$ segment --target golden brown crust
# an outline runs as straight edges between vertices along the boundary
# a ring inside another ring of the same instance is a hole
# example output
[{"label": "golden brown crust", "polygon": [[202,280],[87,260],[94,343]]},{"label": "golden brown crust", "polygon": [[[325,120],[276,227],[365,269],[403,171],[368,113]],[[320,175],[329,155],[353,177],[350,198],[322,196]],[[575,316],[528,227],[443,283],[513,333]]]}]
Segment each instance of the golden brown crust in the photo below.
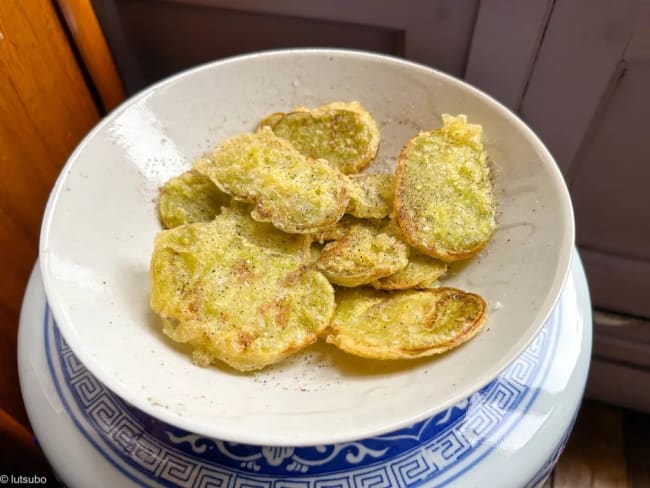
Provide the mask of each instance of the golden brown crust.
[{"label": "golden brown crust", "polygon": [[[442,128],[420,133],[405,144],[398,158],[395,181],[395,218],[407,242],[422,252],[447,262],[470,258],[485,247],[495,226],[494,218],[496,205],[489,180],[485,153],[480,138],[481,126],[467,124],[464,116],[453,117],[443,114],[444,124]],[[444,218],[437,220],[430,215],[443,215],[448,210]],[[421,170],[421,177],[414,182],[414,174]],[[424,198],[430,199],[429,207],[422,203]],[[444,175],[446,168],[451,168],[448,175]],[[450,237],[447,243],[440,236]],[[430,147],[426,148],[427,141],[432,141]],[[406,175],[407,170],[409,174],[408,181]]]},{"label": "golden brown crust", "polygon": [[336,295],[337,307],[334,320],[327,330],[326,341],[352,354],[373,359],[405,359],[429,356],[449,351],[468,341],[478,333],[486,322],[487,308],[485,301],[478,295],[453,288],[438,288],[434,290],[389,292],[366,289],[338,290]]}]

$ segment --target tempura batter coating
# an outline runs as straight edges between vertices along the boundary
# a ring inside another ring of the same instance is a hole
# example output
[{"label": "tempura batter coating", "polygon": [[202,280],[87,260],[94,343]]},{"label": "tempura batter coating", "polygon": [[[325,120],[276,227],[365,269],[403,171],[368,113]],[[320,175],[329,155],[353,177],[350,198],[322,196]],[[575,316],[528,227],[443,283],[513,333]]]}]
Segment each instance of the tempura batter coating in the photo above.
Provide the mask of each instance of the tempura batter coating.
[{"label": "tempura batter coating", "polygon": [[486,303],[480,296],[452,288],[439,288],[432,290],[387,292],[366,288],[337,289],[336,294],[337,307],[334,320],[328,329],[326,340],[349,353],[368,358],[379,359],[406,359],[434,355],[453,349],[473,337],[484,325],[486,317]]},{"label": "tempura batter coating", "polygon": [[376,123],[370,114],[362,108],[358,102],[335,102],[312,109],[300,107],[287,114],[274,113],[264,118],[258,127],[270,127],[276,135],[291,142],[298,151],[313,159],[324,159],[345,174],[357,173],[365,169],[376,156],[379,145],[379,131]]},{"label": "tempura batter coating", "polygon": [[467,123],[465,116],[454,117],[444,114],[442,128],[420,134],[408,142],[399,156],[396,173],[395,209],[397,221],[409,243],[426,254],[448,262],[469,258],[481,250],[487,243],[496,226],[495,216],[496,206],[486,156],[481,138],[482,126]]},{"label": "tempura batter coating", "polygon": [[232,202],[230,207],[224,207],[219,220],[223,232],[227,232],[244,237],[253,244],[269,249],[273,251],[298,257],[302,259],[310,259],[311,235],[301,234],[290,234],[279,230],[269,223],[255,221],[250,217],[251,206],[241,202]]},{"label": "tempura batter coating", "polygon": [[159,212],[163,225],[167,228],[171,228],[188,223],[201,222],[210,222],[221,210],[222,206],[230,205],[231,196],[223,192],[207,177],[195,171],[191,170],[169,180],[162,186],[158,204]]},{"label": "tempura batter coating", "polygon": [[371,225],[356,224],[341,238],[325,245],[316,264],[317,269],[323,273],[332,283],[343,286],[352,287],[370,283],[380,278],[391,275],[405,268],[408,263],[408,248],[406,244],[387,233],[378,231]]},{"label": "tempura batter coating", "polygon": [[379,234],[386,225],[387,221],[384,219],[360,219],[347,214],[335,224],[321,231],[311,235],[313,241],[321,243],[338,240],[342,238],[350,231],[352,227],[361,226],[374,229]]},{"label": "tempura batter coating", "polygon": [[276,227],[289,233],[312,233],[336,223],[344,213],[348,203],[347,177],[324,161],[312,160],[299,153],[289,142],[274,135],[270,129],[264,128],[255,134],[240,135],[227,140],[216,149],[209,160],[201,159],[195,165],[195,169],[208,177],[223,191],[232,195],[237,199],[256,204],[250,216],[261,222],[270,222]]},{"label": "tempura batter coating", "polygon": [[[423,254],[408,245],[408,264],[402,269],[394,273],[368,283],[377,289],[392,290],[411,289],[429,289],[439,286],[438,280],[446,274],[448,268],[447,264],[439,260]],[[344,238],[355,227],[362,227],[367,235],[366,240],[370,240],[383,233],[399,241],[404,242],[403,234],[393,219],[359,219],[346,214],[334,227],[313,236],[316,242],[338,241]],[[358,247],[354,241],[337,246],[331,245],[330,247],[337,251],[337,255],[342,253],[347,256]]]},{"label": "tempura batter coating", "polygon": [[428,289],[438,287],[438,280],[446,274],[448,267],[446,263],[416,251],[411,250],[409,254],[408,263],[406,267],[396,273],[372,282],[371,284],[375,289],[392,290],[400,290],[413,288],[418,289]]},{"label": "tempura batter coating", "polygon": [[331,320],[334,309],[334,293],[332,287],[322,274],[309,268],[309,260],[276,252],[254,244],[244,237],[224,231],[223,219],[219,216],[212,222],[183,225],[157,234],[151,265],[151,306],[164,320],[164,333],[177,342],[187,343],[193,348],[193,362],[205,366],[219,360],[241,371],[255,370],[277,362],[314,342]]},{"label": "tempura batter coating", "polygon": [[393,210],[394,200],[395,176],[392,174],[383,173],[381,174],[363,174],[350,176],[350,201],[348,206],[347,213],[359,218],[383,219],[389,216]]}]

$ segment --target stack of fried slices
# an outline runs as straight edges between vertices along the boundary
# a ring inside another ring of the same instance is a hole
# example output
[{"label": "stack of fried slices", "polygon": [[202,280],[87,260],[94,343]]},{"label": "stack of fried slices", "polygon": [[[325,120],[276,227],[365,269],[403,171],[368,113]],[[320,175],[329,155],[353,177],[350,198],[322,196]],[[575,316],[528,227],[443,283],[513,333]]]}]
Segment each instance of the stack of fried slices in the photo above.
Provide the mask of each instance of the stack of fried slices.
[{"label": "stack of fried slices", "polygon": [[374,174],[363,172],[376,157],[381,136],[373,117],[357,103],[336,102],[312,109],[298,108],[291,112],[266,115],[254,134],[243,134],[224,141],[207,157],[196,161],[191,170],[168,181],[161,190],[158,209],[165,229],[157,235],[151,263],[151,306],[162,318],[164,332],[173,340],[191,345],[193,362],[203,366],[221,361],[240,371],[256,370],[278,362],[321,338],[350,353],[373,359],[415,358],[445,352],[472,338],[486,322],[486,302],[476,294],[440,285],[450,262],[472,258],[485,246],[495,228],[495,201],[479,125],[468,124],[465,117],[444,115],[442,128],[420,133],[406,143],[398,159],[396,173]]}]

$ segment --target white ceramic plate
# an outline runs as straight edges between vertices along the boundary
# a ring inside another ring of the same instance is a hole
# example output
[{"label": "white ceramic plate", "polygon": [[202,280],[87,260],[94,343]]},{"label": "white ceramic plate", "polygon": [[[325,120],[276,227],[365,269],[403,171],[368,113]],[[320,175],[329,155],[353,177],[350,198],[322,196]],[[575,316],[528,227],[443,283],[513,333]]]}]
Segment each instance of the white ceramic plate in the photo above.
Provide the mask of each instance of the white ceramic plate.
[{"label": "white ceramic plate", "polygon": [[[40,257],[45,289],[62,334],[86,367],[118,395],[151,415],[192,432],[221,439],[264,445],[317,445],[369,437],[424,419],[464,398],[488,382],[520,354],[542,326],[559,295],[568,272],[574,236],[572,210],[565,184],[553,159],[535,135],[513,114],[483,93],[447,75],[404,61],[367,53],[331,50],[293,50],[254,54],[213,63],[177,75],[138,94],[108,116],[84,140],[70,158],[54,188],[45,213],[41,239]],[[357,100],[376,117],[382,132],[381,153],[373,169],[391,168],[402,145],[419,131],[440,126],[440,113],[467,114],[470,121],[484,125],[487,147],[495,168],[496,191],[500,202],[499,228],[485,250],[445,283],[482,294],[492,306],[486,329],[466,345],[440,357],[410,362],[373,362],[348,356],[327,345],[317,345],[277,366],[255,374],[239,374],[217,367],[202,369],[192,365],[185,350],[167,341],[148,305],[150,288],[148,270],[154,235],[160,230],[155,204],[157,191],[162,182],[190,167],[192,161],[228,136],[251,130],[266,113],[288,110],[296,105],[312,106],[336,100]]]}]

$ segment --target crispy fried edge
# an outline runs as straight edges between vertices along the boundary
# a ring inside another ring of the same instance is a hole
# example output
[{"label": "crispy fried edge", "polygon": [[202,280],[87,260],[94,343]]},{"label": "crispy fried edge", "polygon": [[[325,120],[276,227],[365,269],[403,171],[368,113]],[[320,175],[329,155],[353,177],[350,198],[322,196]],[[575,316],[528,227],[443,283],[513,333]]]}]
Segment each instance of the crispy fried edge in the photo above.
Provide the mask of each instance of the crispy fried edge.
[{"label": "crispy fried edge", "polygon": [[266,116],[260,120],[257,126],[256,131],[260,131],[264,127],[270,127],[271,129],[287,114],[283,112],[275,112]]},{"label": "crispy fried edge", "polygon": [[[430,347],[426,347],[415,349],[410,349],[398,348],[393,356],[384,355],[380,357],[372,353],[378,349],[372,347],[353,347],[357,343],[347,336],[338,334],[334,319],[325,331],[325,340],[344,351],[354,355],[371,359],[412,359],[430,356],[443,353],[455,348],[470,340],[482,329],[486,322],[487,318],[487,304],[483,298],[479,295],[450,287],[444,287],[431,290],[421,290],[422,293],[441,293],[446,292],[459,293],[476,300],[480,307],[480,313],[478,317],[462,329],[461,333],[452,339],[445,343]],[[439,303],[445,299],[443,298],[437,301]],[[379,294],[383,291],[377,291]]]}]

